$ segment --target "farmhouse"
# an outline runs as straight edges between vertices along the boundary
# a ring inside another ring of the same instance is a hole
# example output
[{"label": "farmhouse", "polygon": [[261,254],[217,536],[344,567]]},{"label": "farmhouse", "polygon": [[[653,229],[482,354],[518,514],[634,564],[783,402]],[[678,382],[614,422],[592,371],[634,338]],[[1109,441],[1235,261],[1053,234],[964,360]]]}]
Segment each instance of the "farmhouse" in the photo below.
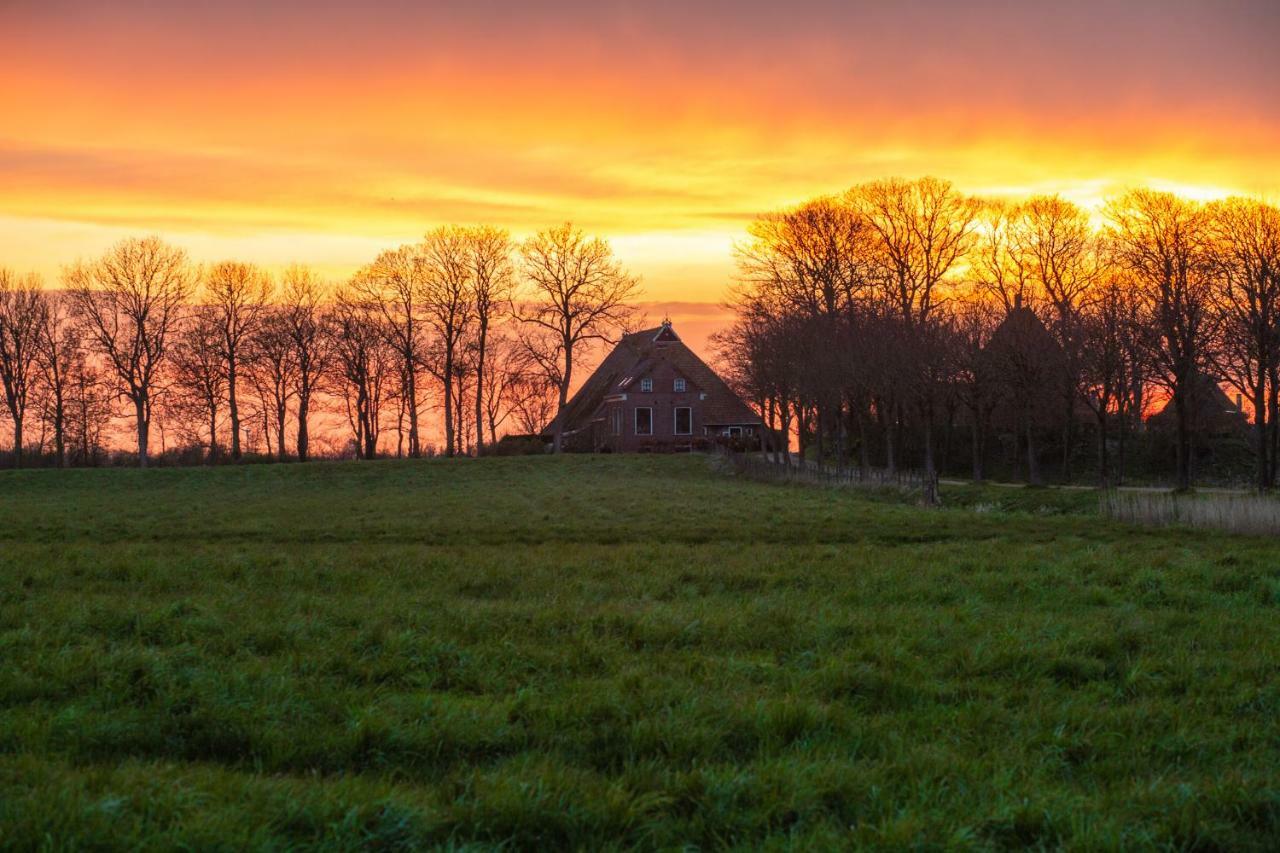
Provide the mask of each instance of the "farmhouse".
[{"label": "farmhouse", "polygon": [[[1206,372],[1198,372],[1191,384],[1189,426],[1194,432],[1217,437],[1246,434],[1250,424],[1249,416],[1244,410],[1240,395],[1233,401],[1223,390],[1216,378]],[[1168,400],[1161,409],[1148,417],[1146,421],[1148,428],[1170,430],[1176,429],[1177,413],[1173,400]]]},{"label": "farmhouse", "polygon": [[706,363],[681,341],[668,320],[658,327],[625,335],[551,423],[541,433],[549,441],[563,423],[563,448],[581,452],[634,452],[687,449],[718,440],[761,436],[762,419],[746,405]]}]

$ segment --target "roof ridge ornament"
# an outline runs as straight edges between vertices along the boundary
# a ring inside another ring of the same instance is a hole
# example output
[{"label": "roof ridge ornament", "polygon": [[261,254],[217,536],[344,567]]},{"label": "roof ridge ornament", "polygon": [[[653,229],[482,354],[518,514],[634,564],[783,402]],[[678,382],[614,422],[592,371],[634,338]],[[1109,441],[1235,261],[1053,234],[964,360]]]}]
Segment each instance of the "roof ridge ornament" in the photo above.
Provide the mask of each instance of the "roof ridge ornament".
[{"label": "roof ridge ornament", "polygon": [[657,331],[652,340],[657,343],[663,343],[675,341],[680,341],[679,336],[674,332],[670,318],[665,315]]}]

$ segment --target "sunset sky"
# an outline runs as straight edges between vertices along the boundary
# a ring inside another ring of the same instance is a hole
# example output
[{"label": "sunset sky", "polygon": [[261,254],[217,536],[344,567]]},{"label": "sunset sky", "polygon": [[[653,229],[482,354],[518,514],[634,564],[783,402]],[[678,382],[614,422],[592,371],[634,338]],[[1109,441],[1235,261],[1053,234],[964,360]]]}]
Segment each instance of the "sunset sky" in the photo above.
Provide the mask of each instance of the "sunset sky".
[{"label": "sunset sky", "polygon": [[1119,185],[1145,183],[1204,198],[1242,191],[1276,199],[1280,190],[1280,2],[980,2],[494,3],[440,4],[356,2],[252,3],[0,1],[0,265],[41,271],[52,285],[62,264],[96,252],[123,235],[158,233],[204,260],[237,256],[274,267],[300,259],[342,276],[378,252],[447,221],[506,225],[518,236],[567,218],[609,238],[655,301],[718,302],[733,272],[731,246],[753,214],[878,176],[937,174],[974,193],[1014,195],[1050,190],[1089,204]]}]

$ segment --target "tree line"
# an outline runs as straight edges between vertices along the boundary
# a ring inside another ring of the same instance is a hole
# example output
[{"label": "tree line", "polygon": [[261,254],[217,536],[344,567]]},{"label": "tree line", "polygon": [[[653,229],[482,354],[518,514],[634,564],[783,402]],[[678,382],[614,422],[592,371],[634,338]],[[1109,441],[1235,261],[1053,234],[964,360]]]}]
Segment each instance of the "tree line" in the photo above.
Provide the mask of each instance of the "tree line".
[{"label": "tree line", "polygon": [[132,422],[138,465],[148,465],[158,423],[207,462],[243,459],[249,438],[268,458],[314,458],[317,411],[345,423],[344,438],[328,451],[369,459],[385,453],[415,457],[434,451],[424,439],[423,412],[432,408],[442,413],[444,455],[478,454],[495,445],[508,424],[517,433],[537,433],[565,401],[575,372],[593,342],[608,339],[631,321],[640,282],[621,266],[607,243],[569,224],[545,229],[519,243],[499,227],[444,226],[428,232],[421,241],[382,252],[348,280],[334,285],[306,266],[293,265],[277,277],[252,264],[235,260],[196,266],[184,251],[155,237],[124,239],[99,256],[64,268],[59,289],[49,289],[38,276],[0,268],[0,382],[11,427],[13,465],[37,455],[61,466],[98,463],[106,453],[113,418],[125,416]]},{"label": "tree line", "polygon": [[756,218],[736,252],[740,278],[731,302],[738,318],[715,342],[734,383],[780,434],[798,437],[804,451],[839,464],[902,466],[909,447],[913,464],[933,475],[939,468],[940,439],[967,432],[970,474],[984,480],[993,441],[1008,449],[1017,475],[1038,484],[1050,448],[1064,480],[1084,450],[1100,483],[1117,484],[1125,476],[1127,450],[1144,430],[1144,415],[1167,403],[1176,486],[1190,487],[1204,427],[1200,416],[1220,382],[1247,400],[1253,483],[1264,491],[1276,485],[1280,437],[1280,208],[1239,196],[1205,204],[1143,187],[1107,199],[1098,217],[1059,196],[1036,196],[1017,203],[966,196],[944,179],[877,180]]}]

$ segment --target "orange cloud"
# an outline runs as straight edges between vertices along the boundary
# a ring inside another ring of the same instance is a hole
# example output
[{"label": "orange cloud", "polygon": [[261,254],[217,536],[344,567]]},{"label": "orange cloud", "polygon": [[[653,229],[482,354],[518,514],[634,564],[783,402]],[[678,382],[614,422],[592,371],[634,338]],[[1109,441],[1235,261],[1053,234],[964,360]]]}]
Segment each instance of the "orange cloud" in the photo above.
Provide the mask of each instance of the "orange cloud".
[{"label": "orange cloud", "polygon": [[662,2],[605,9],[583,2],[528,6],[479,3],[465,12],[397,4],[224,4],[196,9],[129,2],[0,9],[0,28],[15,35],[0,78],[0,262],[55,274],[59,265],[128,233],[159,232],[202,257],[242,256],[274,266],[302,258],[343,276],[382,246],[410,240],[441,221],[492,221],[522,234],[567,218],[609,236],[657,300],[716,301],[732,273],[731,244],[754,213],[884,174],[940,174],[972,192],[1015,195],[1049,190],[1091,204],[1119,184],[1150,183],[1198,196],[1280,192],[1280,121],[1274,97],[1280,78],[1264,38],[1277,29],[1272,3],[1240,4],[1229,16],[1214,4],[1074,4],[1068,9],[989,2],[954,4],[735,4],[734,12]]}]

